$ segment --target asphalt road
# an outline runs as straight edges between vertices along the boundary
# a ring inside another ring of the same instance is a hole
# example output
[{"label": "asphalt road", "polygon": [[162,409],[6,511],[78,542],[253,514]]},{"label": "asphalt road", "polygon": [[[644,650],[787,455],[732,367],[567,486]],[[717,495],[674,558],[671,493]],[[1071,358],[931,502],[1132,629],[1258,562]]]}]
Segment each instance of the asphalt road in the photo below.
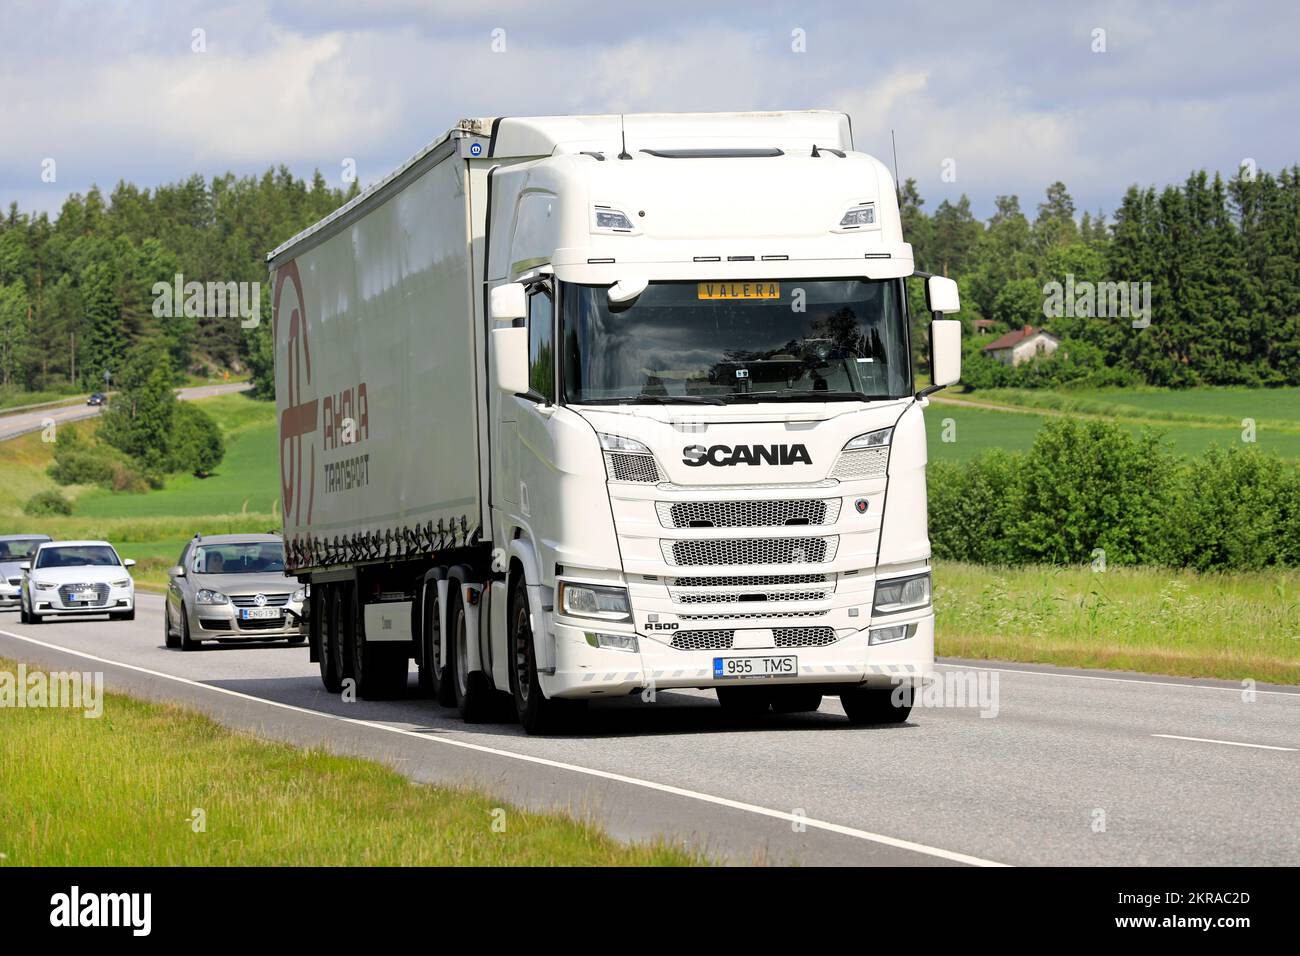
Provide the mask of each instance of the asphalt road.
[{"label": "asphalt road", "polygon": [[[22,412],[0,415],[0,442],[9,439],[44,428],[48,420],[58,424],[86,419],[101,414],[103,407],[78,404],[45,408]],[[222,394],[247,390],[252,386],[246,382],[189,387],[176,390],[181,401],[213,397]]]},{"label": "asphalt road", "polygon": [[997,678],[997,715],[983,718],[978,707],[915,708],[907,725],[889,728],[850,728],[834,698],[817,712],[744,725],[726,719],[710,693],[662,692],[652,704],[636,697],[595,703],[583,728],[568,738],[528,738],[515,723],[471,725],[413,693],[403,701],[346,703],[324,692],[304,646],[218,646],[194,654],[162,646],[161,597],[141,594],[136,622],[90,620],[23,626],[16,612],[0,612],[0,654],[51,668],[103,671],[108,689],[189,704],[226,724],[278,739],[382,759],[417,781],[470,783],[530,809],[559,808],[594,819],[620,839],[646,839],[659,834],[682,840],[728,861],[818,864],[1295,865],[1300,858],[1300,688],[1261,687],[1249,702],[1238,684],[1099,672],[957,662],[941,665],[940,674]]}]

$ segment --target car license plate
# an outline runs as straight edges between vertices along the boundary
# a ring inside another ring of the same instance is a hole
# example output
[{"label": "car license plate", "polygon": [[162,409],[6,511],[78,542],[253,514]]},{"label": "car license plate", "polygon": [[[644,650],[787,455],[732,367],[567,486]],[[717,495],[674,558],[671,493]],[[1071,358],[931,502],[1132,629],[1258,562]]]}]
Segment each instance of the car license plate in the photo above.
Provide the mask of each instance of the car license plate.
[{"label": "car license plate", "polygon": [[799,672],[797,657],[788,655],[784,656],[717,657],[713,658],[713,675],[715,679],[758,679],[787,676],[797,676]]},{"label": "car license plate", "polygon": [[94,603],[98,598],[97,592],[93,590],[77,591],[73,597],[73,601],[81,603]]},{"label": "car license plate", "polygon": [[697,299],[780,299],[780,284],[775,281],[749,281],[725,282],[701,282],[697,284]]},{"label": "car license plate", "polygon": [[256,620],[275,619],[281,617],[281,611],[277,608],[263,607],[265,608],[249,608],[240,610],[240,617],[244,620]]}]

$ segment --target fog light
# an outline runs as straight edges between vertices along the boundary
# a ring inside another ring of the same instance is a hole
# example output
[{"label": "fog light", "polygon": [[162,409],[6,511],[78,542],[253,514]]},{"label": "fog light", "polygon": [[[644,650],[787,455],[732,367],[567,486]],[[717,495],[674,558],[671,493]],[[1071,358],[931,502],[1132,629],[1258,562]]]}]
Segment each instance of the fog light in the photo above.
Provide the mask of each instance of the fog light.
[{"label": "fog light", "polygon": [[636,652],[638,647],[636,635],[609,633],[585,632],[585,637],[590,646]]},{"label": "fog light", "polygon": [[890,643],[909,638],[915,634],[917,629],[917,623],[911,623],[873,629],[869,631],[869,645],[876,645]]}]

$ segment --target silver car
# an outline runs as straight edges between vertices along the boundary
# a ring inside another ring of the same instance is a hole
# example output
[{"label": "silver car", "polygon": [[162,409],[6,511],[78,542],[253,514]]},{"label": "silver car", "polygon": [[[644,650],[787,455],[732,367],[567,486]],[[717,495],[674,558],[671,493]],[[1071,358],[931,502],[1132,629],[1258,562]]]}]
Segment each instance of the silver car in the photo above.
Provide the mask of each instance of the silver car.
[{"label": "silver car", "polygon": [[298,644],[307,638],[302,616],[307,589],[286,574],[282,538],[272,534],[226,534],[195,537],[184,547],[177,565],[170,570],[164,617],[166,647],[194,650],[205,640],[236,641],[286,640]]},{"label": "silver car", "polygon": [[0,608],[19,607],[23,572],[21,565],[29,560],[39,544],[52,540],[47,535],[33,534],[0,535]]}]

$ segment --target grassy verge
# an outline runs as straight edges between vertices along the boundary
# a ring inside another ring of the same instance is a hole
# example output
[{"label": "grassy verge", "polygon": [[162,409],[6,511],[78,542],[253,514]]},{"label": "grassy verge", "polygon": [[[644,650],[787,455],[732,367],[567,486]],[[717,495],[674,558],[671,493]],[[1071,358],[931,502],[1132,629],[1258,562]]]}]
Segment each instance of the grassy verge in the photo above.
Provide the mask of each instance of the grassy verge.
[{"label": "grassy verge", "polygon": [[[704,861],[667,845],[624,846],[591,826],[558,814],[527,813],[477,792],[415,784],[380,764],[272,743],[230,730],[185,709],[107,694],[102,718],[86,719],[78,709],[0,709],[0,864],[13,866],[324,865],[691,865]],[[207,832],[193,831],[194,808],[202,809]],[[14,671],[15,664],[0,660],[0,670]],[[492,828],[504,818],[505,833]]]},{"label": "grassy verge", "polygon": [[1101,574],[1086,568],[996,568],[956,563],[937,563],[935,573],[936,653],[945,656],[1022,661],[1179,675],[1300,684],[1300,570],[1211,574],[1147,568],[1112,568]]}]

